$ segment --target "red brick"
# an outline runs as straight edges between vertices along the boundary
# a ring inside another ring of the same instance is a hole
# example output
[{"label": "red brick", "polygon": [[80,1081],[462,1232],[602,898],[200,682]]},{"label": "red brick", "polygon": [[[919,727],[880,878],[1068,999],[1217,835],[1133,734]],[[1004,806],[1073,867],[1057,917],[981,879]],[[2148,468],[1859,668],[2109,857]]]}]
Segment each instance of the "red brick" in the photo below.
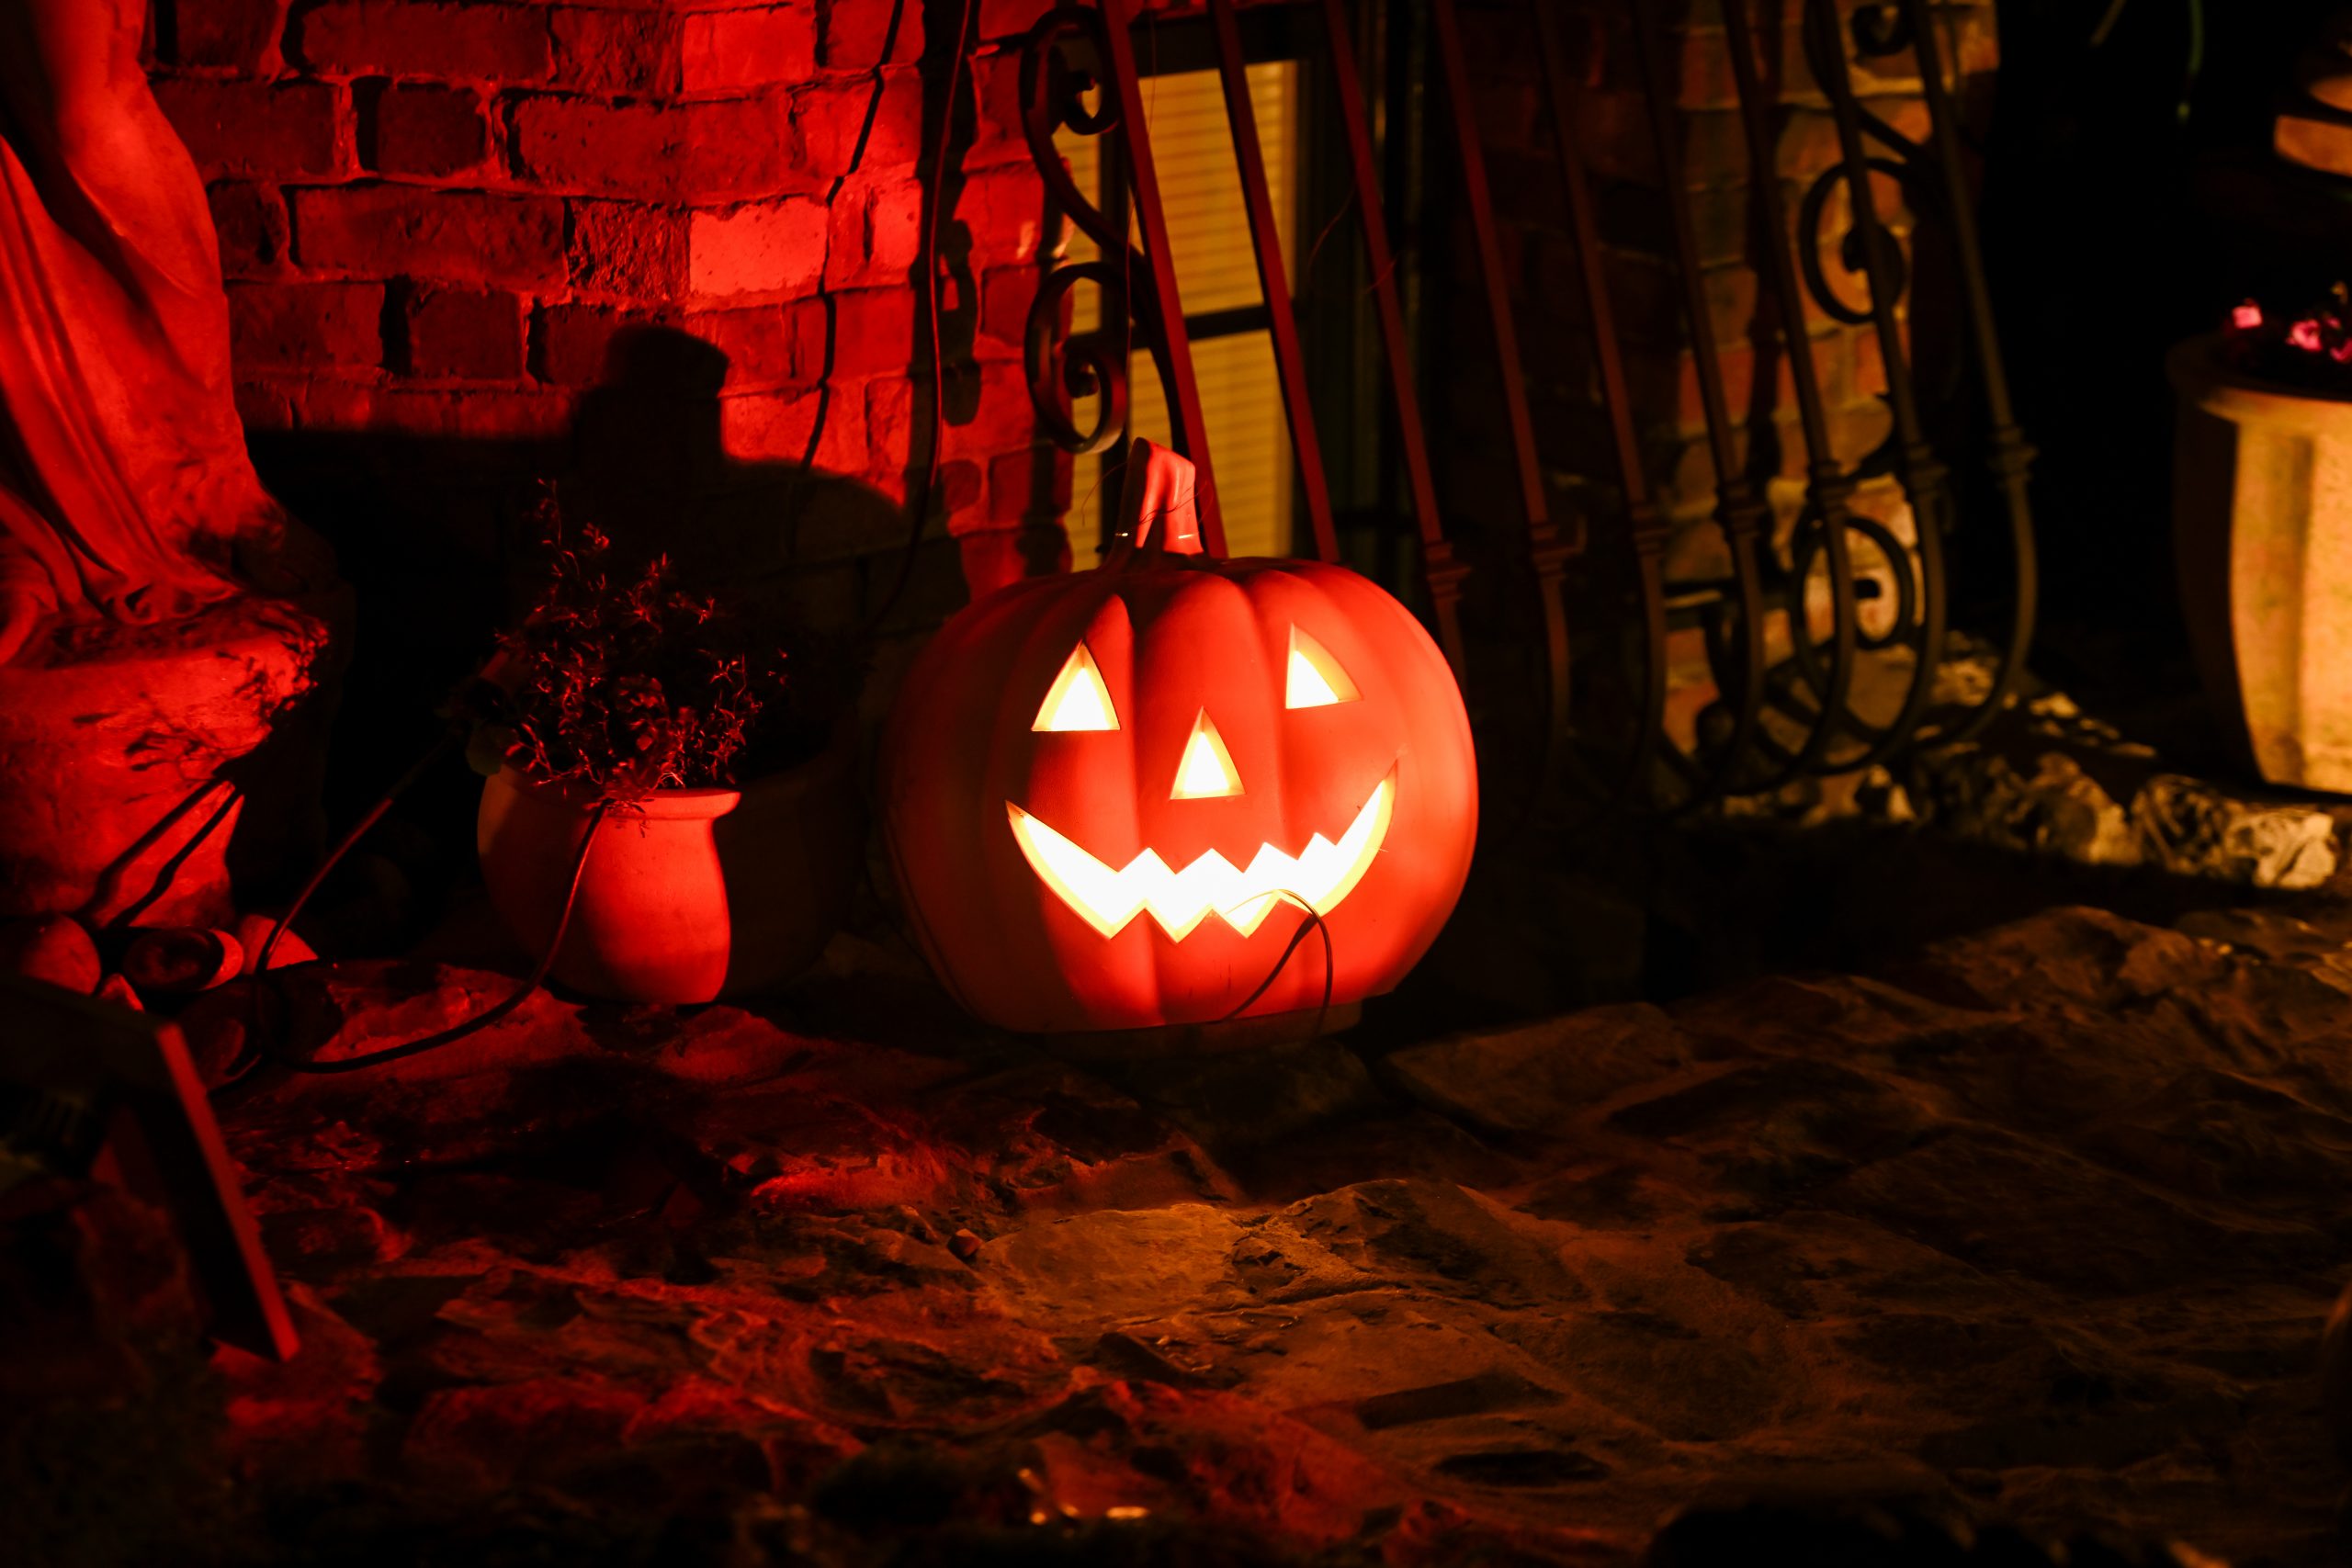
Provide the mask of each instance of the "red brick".
[{"label": "red brick", "polygon": [[[924,37],[921,7],[911,5],[900,6],[872,4],[872,0],[822,0],[822,15],[819,26],[819,55],[824,69],[835,71],[867,70],[883,63],[912,63],[921,58]],[[893,40],[887,31],[894,17],[898,23],[898,34]]]},{"label": "red brick", "polygon": [[1034,168],[1025,164],[982,171],[965,182],[952,216],[967,224],[975,238],[975,254],[993,264],[1031,261],[1035,257],[1042,231],[1043,186]]},{"label": "red brick", "polygon": [[986,54],[973,61],[969,71],[976,108],[975,138],[965,160],[967,169],[1030,160],[1023,120],[1023,109],[1020,88],[1020,51],[1016,50]]},{"label": "red brick", "polygon": [[854,474],[865,468],[865,405],[856,388],[793,392],[752,393],[721,399],[721,437],[725,456],[739,461],[807,462],[812,440],[816,443],[815,467],[831,472]]},{"label": "red brick", "polygon": [[233,389],[235,405],[241,421],[248,431],[282,431],[293,428],[294,418],[291,401],[283,387],[271,380],[254,379],[240,377]]},{"label": "red brick", "polygon": [[[868,445],[868,471],[876,475],[899,477],[912,465],[917,448],[911,435],[918,402],[926,422],[925,440],[927,444],[931,403],[927,381],[920,389],[912,378],[877,378],[864,388]],[[903,487],[890,486],[889,492],[904,500]]]},{"label": "red brick", "polygon": [[551,70],[552,53],[547,13],[542,6],[435,3],[424,0],[330,0],[329,4],[300,15],[288,31],[288,53],[311,70],[336,76],[376,74],[429,76],[512,84],[543,81]]},{"label": "red brick", "polygon": [[233,359],[239,373],[254,368],[377,367],[383,358],[380,325],[385,292],[381,284],[333,283],[325,284],[248,284],[232,286],[228,292]]},{"label": "red brick", "polygon": [[488,154],[488,127],[481,100],[472,89],[401,84],[385,90],[376,103],[373,146],[368,150],[371,169],[383,174],[441,178],[479,167]]},{"label": "red brick", "polygon": [[[684,18],[683,89],[689,94],[733,92],[802,82],[815,75],[818,24],[808,3],[694,15]],[[867,1],[863,9],[888,12]]]},{"label": "red brick", "polygon": [[1071,505],[1074,462],[1053,447],[1035,447],[993,457],[988,465],[989,502],[986,516],[994,523],[1010,524],[1038,517],[1058,519]]},{"label": "red brick", "polygon": [[[394,385],[384,387],[371,398],[364,424],[371,430],[453,438],[469,443],[495,440],[538,441],[559,438],[571,428],[573,398],[550,389],[426,389]],[[303,423],[312,424],[316,416],[308,416]]]},{"label": "red brick", "polygon": [[986,274],[981,282],[980,338],[1016,348],[1024,345],[1028,316],[1040,287],[1040,276],[1034,266],[999,268]]},{"label": "red brick", "polygon": [[279,64],[277,48],[288,0],[174,0],[175,60],[181,64],[232,67],[251,72],[272,72]]},{"label": "red brick", "polygon": [[525,365],[525,324],[521,299],[507,291],[423,288],[404,302],[405,340],[400,367],[413,377],[498,380],[520,379]]},{"label": "red brick", "polygon": [[612,340],[625,330],[653,324],[654,317],[615,308],[579,304],[556,304],[540,307],[533,333],[533,371],[541,380],[560,385],[590,385],[605,379]]},{"label": "red brick", "polygon": [[905,284],[920,248],[922,190],[912,180],[876,188],[848,190],[831,205],[831,232],[824,280],[828,288],[851,288],[874,285]]},{"label": "red brick", "polygon": [[[920,155],[923,109],[922,79],[912,68],[886,69],[880,80],[820,85],[797,94],[792,115],[809,174],[824,179],[836,179],[855,171],[873,176],[911,174]],[[874,116],[870,131],[865,126],[869,111]]]},{"label": "red brick", "polygon": [[621,202],[575,201],[571,204],[569,276],[574,288],[590,293],[635,298],[666,298],[684,291],[688,278],[688,220],[685,213]]},{"label": "red brick", "polygon": [[806,292],[826,271],[829,217],[825,205],[806,197],[787,197],[778,201],[745,207],[728,213],[694,213],[690,219],[689,288],[695,295],[720,296],[753,293],[795,294]]},{"label": "red brick", "polygon": [[969,533],[985,520],[979,506],[983,491],[981,465],[974,460],[961,459],[943,463],[937,480],[937,491],[931,507],[934,512],[944,511],[951,534]]},{"label": "red brick", "polygon": [[290,193],[295,255],[305,268],[381,276],[398,275],[531,287],[558,283],[566,274],[563,204],[548,197],[428,191],[392,186],[365,185],[327,189],[299,189]]},{"label": "red brick", "polygon": [[914,356],[916,337],[914,320],[919,302],[915,289],[901,288],[854,291],[834,295],[834,349],[831,372],[836,376],[854,377],[880,372],[906,372]]},{"label": "red brick", "polygon": [[567,87],[599,93],[676,93],[681,84],[681,19],[658,11],[605,11],[565,7],[550,12],[555,83]]},{"label": "red brick", "polygon": [[968,520],[951,518],[951,525],[969,599],[977,601],[1003,587],[1030,577],[1067,573],[1071,564],[1069,540],[1057,522],[1042,527],[985,525],[985,520],[977,514]]},{"label": "red brick", "polygon": [[977,38],[984,41],[1016,39],[1030,29],[1044,13],[1053,8],[1057,0],[978,0]]},{"label": "red brick", "polygon": [[[1040,438],[1036,419],[1028,397],[1025,372],[1018,362],[1004,364],[983,364],[976,367],[981,389],[968,423],[950,425],[948,456],[987,457],[1010,450],[1025,448]],[[958,373],[951,364],[951,379]],[[968,367],[962,374],[976,373]]]},{"label": "red brick", "polygon": [[322,83],[266,84],[169,76],[154,83],[157,99],[198,165],[209,173],[260,174],[283,177],[332,175],[342,171],[339,131],[344,97],[337,88]]},{"label": "red brick", "polygon": [[289,231],[284,202],[274,186],[227,181],[209,187],[208,199],[219,243],[223,274],[232,278],[274,272],[286,256]]},{"label": "red brick", "polygon": [[796,163],[795,136],[779,100],[749,99],[690,105],[607,104],[574,97],[534,96],[516,103],[512,111],[516,174],[537,185],[582,193],[659,200],[722,200],[766,194],[787,183]]},{"label": "red brick", "polygon": [[695,314],[686,318],[686,330],[718,350],[729,360],[724,385],[730,391],[790,385],[799,378],[795,344],[795,313],[808,309],[823,310],[821,301],[812,299]]}]

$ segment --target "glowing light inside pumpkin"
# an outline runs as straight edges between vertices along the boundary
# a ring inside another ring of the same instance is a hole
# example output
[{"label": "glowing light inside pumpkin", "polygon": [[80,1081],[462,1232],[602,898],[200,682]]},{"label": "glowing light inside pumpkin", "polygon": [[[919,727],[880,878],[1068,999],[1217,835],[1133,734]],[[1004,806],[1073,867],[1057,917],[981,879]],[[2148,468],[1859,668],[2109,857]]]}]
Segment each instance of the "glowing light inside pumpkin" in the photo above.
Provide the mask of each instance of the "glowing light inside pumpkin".
[{"label": "glowing light inside pumpkin", "polygon": [[1204,707],[1197,718],[1184,749],[1170,794],[1170,799],[1201,799],[1227,797],[1244,794],[1243,784],[1224,741]]},{"label": "glowing light inside pumpkin", "polygon": [[1327,915],[1351,894],[1379,854],[1392,818],[1396,788],[1394,769],[1378,784],[1338,842],[1317,833],[1295,857],[1262,843],[1246,869],[1236,867],[1216,851],[1206,852],[1182,871],[1172,870],[1156,851],[1147,849],[1116,871],[1021,807],[1007,802],[1008,816],[1015,839],[1035,873],[1066,905],[1108,939],[1147,910],[1171,939],[1182,941],[1214,912],[1244,936],[1251,935],[1286,893]]},{"label": "glowing light inside pumpkin", "polygon": [[1313,637],[1293,625],[1287,665],[1285,706],[1294,709],[1325,706],[1359,700],[1360,693],[1338,661]]},{"label": "glowing light inside pumpkin", "polygon": [[1120,728],[1100,670],[1085,645],[1081,642],[1073,651],[1047,692],[1032,728],[1035,732],[1115,731]]}]

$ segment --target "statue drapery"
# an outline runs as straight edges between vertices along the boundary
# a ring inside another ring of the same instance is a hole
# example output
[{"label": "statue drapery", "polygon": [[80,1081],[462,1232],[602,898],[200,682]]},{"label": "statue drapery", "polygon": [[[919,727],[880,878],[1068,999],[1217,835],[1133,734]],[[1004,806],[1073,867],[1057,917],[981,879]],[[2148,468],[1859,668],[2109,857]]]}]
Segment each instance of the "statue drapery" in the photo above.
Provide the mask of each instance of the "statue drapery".
[{"label": "statue drapery", "polygon": [[138,58],[144,0],[0,0],[0,662],[13,657],[46,615],[86,605],[121,623],[169,619],[242,591],[239,577],[275,592],[323,584],[333,574],[322,546],[289,519],[259,484],[232,401],[227,311],[212,224],[198,170],[153,98]]}]

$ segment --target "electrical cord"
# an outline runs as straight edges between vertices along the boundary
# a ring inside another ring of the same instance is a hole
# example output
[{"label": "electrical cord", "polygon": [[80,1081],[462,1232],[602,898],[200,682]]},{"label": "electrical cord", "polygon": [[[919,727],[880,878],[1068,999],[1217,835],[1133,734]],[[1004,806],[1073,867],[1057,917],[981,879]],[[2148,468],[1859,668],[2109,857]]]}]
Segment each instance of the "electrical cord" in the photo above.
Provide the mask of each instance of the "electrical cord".
[{"label": "electrical cord", "polygon": [[597,831],[608,812],[611,803],[601,801],[594,807],[574,860],[564,901],[553,931],[530,976],[501,1000],[484,1011],[436,1033],[357,1055],[322,1062],[277,1055],[278,1065],[300,1074],[330,1075],[359,1071],[435,1050],[481,1031],[511,1012],[542,986],[564,939]]},{"label": "electrical cord", "polygon": [[938,238],[941,213],[945,205],[946,164],[958,96],[965,78],[978,0],[964,0],[958,31],[953,49],[947,89],[932,160],[933,192],[927,209],[919,264],[923,273],[927,333],[932,368],[930,435],[920,502],[909,496],[910,527],[891,588],[860,628],[858,641],[871,637],[897,606],[910,584],[914,563],[941,478],[946,422],[944,350],[941,344],[941,292]]},{"label": "electrical cord", "polygon": [[331,874],[406,792],[445,757],[467,745],[477,722],[511,716],[511,700],[494,678],[501,662],[495,659],[483,673],[463,683],[449,699],[446,731],[375,799],[368,810],[337,839],[272,926],[254,959],[245,1041],[212,1093],[217,1097],[243,1082],[267,1061],[295,1072],[336,1073],[354,1071],[438,1048],[481,1030],[514,1010],[544,982],[564,937],[592,847],[611,803],[599,802],[582,838],[555,931],[529,976],[516,990],[482,1013],[432,1036],[329,1064],[311,1064],[268,1044],[263,1012],[263,990],[277,987],[272,960],[282,940]]},{"label": "electrical cord", "polygon": [[1250,995],[1216,1021],[1231,1022],[1248,1011],[1272,986],[1303,942],[1310,929],[1321,935],[1324,958],[1324,976],[1322,996],[1308,1043],[1321,1037],[1333,994],[1335,963],[1330,936],[1323,916],[1307,901],[1292,892],[1279,891],[1272,896],[1299,906],[1306,915],[1270,972]]}]

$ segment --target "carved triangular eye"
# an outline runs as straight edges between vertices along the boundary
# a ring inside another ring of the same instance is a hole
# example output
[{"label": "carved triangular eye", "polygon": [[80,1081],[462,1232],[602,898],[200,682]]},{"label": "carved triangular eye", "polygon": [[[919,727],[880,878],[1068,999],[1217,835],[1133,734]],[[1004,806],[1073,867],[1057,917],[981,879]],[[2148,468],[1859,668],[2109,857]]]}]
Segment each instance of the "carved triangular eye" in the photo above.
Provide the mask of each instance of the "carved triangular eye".
[{"label": "carved triangular eye", "polygon": [[1295,625],[1291,628],[1287,665],[1285,707],[1295,709],[1329,705],[1360,700],[1360,692],[1341,666],[1320,643]]},{"label": "carved triangular eye", "polygon": [[1035,732],[1113,731],[1120,728],[1108,691],[1098,667],[1082,641],[1073,651],[1046,695],[1032,728]]},{"label": "carved triangular eye", "polygon": [[1231,797],[1244,793],[1244,786],[1220,734],[1204,708],[1197,716],[1181,760],[1170,798],[1181,800]]}]

